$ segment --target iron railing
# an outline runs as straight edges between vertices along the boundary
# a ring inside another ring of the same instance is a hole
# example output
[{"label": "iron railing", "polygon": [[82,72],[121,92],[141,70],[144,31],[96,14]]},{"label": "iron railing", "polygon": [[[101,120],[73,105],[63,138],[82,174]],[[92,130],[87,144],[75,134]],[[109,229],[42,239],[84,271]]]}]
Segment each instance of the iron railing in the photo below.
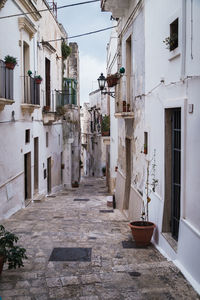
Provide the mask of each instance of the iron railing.
[{"label": "iron railing", "polygon": [[8,99],[13,100],[13,70],[9,69],[5,67],[5,62],[1,60],[0,61],[0,98]]},{"label": "iron railing", "polygon": [[23,80],[24,98],[24,103],[29,104],[40,105],[40,84],[38,84],[34,81],[36,80],[30,76],[23,76]]},{"label": "iron railing", "polygon": [[71,104],[76,105],[77,105],[77,94],[75,93],[70,93],[63,91],[56,91],[56,107],[58,107]]}]

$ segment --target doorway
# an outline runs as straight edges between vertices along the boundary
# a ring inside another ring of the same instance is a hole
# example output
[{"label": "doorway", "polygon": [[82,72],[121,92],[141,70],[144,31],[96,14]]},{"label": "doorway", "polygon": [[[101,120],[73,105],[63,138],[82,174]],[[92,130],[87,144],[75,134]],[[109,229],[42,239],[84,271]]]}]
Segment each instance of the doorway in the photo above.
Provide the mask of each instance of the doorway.
[{"label": "doorway", "polygon": [[124,205],[124,210],[128,210],[129,208],[129,199],[130,195],[131,179],[131,172],[132,168],[131,159],[131,139],[127,138],[126,139],[126,173],[125,188]]},{"label": "doorway", "polygon": [[25,197],[25,201],[29,199],[31,199],[31,152],[24,154],[24,189]]},{"label": "doorway", "polygon": [[39,163],[39,159],[38,155],[39,157],[38,144],[38,137],[34,138],[34,193],[35,195],[38,191],[38,177]]},{"label": "doorway", "polygon": [[45,85],[46,95],[46,106],[49,106],[50,108],[50,90],[51,92],[50,85],[50,60],[46,58],[45,59],[45,81],[46,87]]},{"label": "doorway", "polygon": [[163,226],[163,233],[168,233],[172,236],[174,240],[178,241],[178,237],[180,216],[181,185],[181,108],[176,108],[174,109],[166,109],[165,114],[165,201],[164,205]]},{"label": "doorway", "polygon": [[49,195],[51,192],[51,158],[50,156],[47,160],[47,191]]}]

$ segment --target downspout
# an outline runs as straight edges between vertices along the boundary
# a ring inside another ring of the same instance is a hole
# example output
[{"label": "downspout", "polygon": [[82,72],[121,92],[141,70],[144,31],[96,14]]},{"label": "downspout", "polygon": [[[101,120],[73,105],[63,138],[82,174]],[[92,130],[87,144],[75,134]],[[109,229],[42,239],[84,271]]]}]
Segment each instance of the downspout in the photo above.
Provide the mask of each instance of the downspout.
[{"label": "downspout", "polygon": [[186,0],[182,0],[182,51],[181,68],[181,80],[184,80],[185,76],[186,59]]}]

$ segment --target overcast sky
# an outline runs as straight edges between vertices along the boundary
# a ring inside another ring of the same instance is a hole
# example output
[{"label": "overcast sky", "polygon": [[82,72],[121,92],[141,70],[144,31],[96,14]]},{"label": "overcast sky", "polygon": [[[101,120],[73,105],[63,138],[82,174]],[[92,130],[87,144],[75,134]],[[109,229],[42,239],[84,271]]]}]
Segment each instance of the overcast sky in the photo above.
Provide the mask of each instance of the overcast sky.
[{"label": "overcast sky", "polygon": [[[106,67],[106,46],[109,40],[110,30],[104,32],[69,40],[69,42],[77,42],[79,47],[80,59],[80,94],[81,104],[88,101],[88,94],[99,86],[97,84],[97,79],[101,72],[105,73]],[[63,25],[67,32],[69,37],[70,36],[97,30],[108,27],[113,26],[112,21],[110,21],[110,13],[101,12],[100,5],[100,1],[92,3],[58,10],[58,21]],[[83,2],[86,0],[56,0],[58,6],[75,3]]]}]

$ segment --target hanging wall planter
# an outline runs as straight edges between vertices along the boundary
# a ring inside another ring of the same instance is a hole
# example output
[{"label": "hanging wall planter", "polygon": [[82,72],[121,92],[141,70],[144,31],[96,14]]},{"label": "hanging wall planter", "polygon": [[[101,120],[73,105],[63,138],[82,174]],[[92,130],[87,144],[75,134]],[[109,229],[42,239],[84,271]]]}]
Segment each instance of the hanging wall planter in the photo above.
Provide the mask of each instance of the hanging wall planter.
[{"label": "hanging wall planter", "polygon": [[35,83],[37,84],[41,84],[42,80],[42,78],[40,75],[34,77],[35,79]]},{"label": "hanging wall planter", "polygon": [[116,73],[112,75],[108,75],[106,79],[108,87],[112,87],[116,85],[117,85],[119,79],[119,75],[120,74]]},{"label": "hanging wall planter", "polygon": [[17,64],[17,60],[16,58],[9,55],[6,55],[4,59],[6,68],[12,70],[14,69],[16,64]]}]

